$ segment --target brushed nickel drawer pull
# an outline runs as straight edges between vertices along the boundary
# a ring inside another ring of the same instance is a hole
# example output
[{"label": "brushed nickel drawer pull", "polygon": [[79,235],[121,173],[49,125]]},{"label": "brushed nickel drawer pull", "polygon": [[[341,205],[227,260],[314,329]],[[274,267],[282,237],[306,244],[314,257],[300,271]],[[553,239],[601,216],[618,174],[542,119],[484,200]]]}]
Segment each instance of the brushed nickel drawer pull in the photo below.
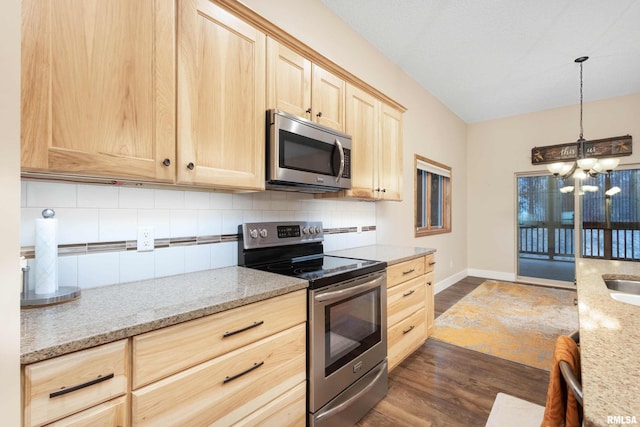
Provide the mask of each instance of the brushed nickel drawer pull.
[{"label": "brushed nickel drawer pull", "polygon": [[257,321],[259,322],[255,322],[252,324],[243,328],[233,331],[229,332],[225,332],[222,337],[225,338],[251,329],[261,325],[264,324],[264,321]]},{"label": "brushed nickel drawer pull", "polygon": [[426,285],[431,286],[432,284],[432,282],[430,281],[426,283],[428,284]]},{"label": "brushed nickel drawer pull", "polygon": [[264,364],[264,361],[260,361],[262,362],[254,363],[254,365],[247,369],[239,373],[232,376],[228,376],[223,380],[223,384],[225,384],[243,376],[258,368]]},{"label": "brushed nickel drawer pull", "polygon": [[413,268],[411,269],[403,272],[403,275],[405,275],[415,272],[415,268]]},{"label": "brushed nickel drawer pull", "polygon": [[428,263],[430,264],[428,265],[432,266],[436,264],[436,263],[437,262],[433,261]]},{"label": "brushed nickel drawer pull", "polygon": [[403,297],[406,297],[411,295],[416,291],[413,289],[411,290],[410,291],[403,294]]},{"label": "brushed nickel drawer pull", "polygon": [[405,334],[406,334],[410,332],[414,329],[414,326],[412,325],[407,329],[402,331],[404,335]]},{"label": "brushed nickel drawer pull", "polygon": [[59,390],[55,392],[50,393],[49,397],[54,398],[60,396],[94,385],[108,380],[114,378],[114,373],[112,373],[104,376],[100,375],[95,379],[88,381],[87,382],[70,387],[63,387]]}]

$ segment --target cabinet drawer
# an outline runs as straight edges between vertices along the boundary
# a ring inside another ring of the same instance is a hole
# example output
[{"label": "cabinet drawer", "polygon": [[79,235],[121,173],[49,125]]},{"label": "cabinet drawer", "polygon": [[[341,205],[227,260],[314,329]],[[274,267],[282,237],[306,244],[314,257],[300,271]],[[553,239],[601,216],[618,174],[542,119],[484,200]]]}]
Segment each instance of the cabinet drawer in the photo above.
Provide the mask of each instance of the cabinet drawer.
[{"label": "cabinet drawer", "polygon": [[48,425],[50,427],[128,427],[128,410],[127,397],[123,396],[88,409]]},{"label": "cabinet drawer", "polygon": [[426,291],[425,276],[420,276],[389,289],[387,295],[387,310],[388,326],[390,327],[394,325],[399,321],[405,318],[425,305]]},{"label": "cabinet drawer", "polygon": [[387,288],[390,288],[398,284],[414,278],[425,273],[425,257],[420,257],[415,259],[414,259],[390,266],[387,269]]},{"label": "cabinet drawer", "polygon": [[425,323],[425,310],[421,309],[388,329],[388,349],[389,371],[397,365],[407,356],[418,348],[424,341],[426,336]]},{"label": "cabinet drawer", "polygon": [[154,426],[230,425],[262,407],[306,379],[306,324],[301,324],[211,360],[132,392],[133,425]]},{"label": "cabinet drawer", "polygon": [[436,262],[435,261],[435,253],[431,253],[431,254],[425,256],[425,272],[432,272],[434,271]]},{"label": "cabinet drawer", "polygon": [[128,339],[58,357],[29,365],[24,368],[24,426],[38,426],[77,412],[126,393],[129,362]]},{"label": "cabinet drawer", "polygon": [[248,427],[252,426],[271,427],[304,427],[306,424],[306,383],[303,382],[258,410],[243,419],[234,425],[236,427]]},{"label": "cabinet drawer", "polygon": [[137,388],[251,343],[270,335],[306,321],[306,289],[237,308],[137,336],[133,338],[133,390]]}]

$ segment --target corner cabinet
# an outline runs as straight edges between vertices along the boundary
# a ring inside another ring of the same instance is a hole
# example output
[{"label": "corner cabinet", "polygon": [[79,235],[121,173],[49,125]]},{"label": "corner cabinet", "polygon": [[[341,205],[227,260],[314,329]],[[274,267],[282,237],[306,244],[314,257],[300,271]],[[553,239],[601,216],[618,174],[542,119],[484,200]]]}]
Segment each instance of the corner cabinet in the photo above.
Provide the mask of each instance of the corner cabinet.
[{"label": "corner cabinet", "polygon": [[72,5],[52,0],[22,0],[21,119],[21,168],[28,172],[47,172],[96,177],[116,177],[163,182],[174,182],[175,175],[175,94],[175,2],[147,0],[93,0]]},{"label": "corner cabinet", "polygon": [[265,112],[266,38],[265,34],[210,1],[204,0],[185,0],[178,2],[178,84],[177,180],[179,184],[200,185],[224,189],[264,190],[265,177]]},{"label": "corner cabinet", "polygon": [[346,91],[346,133],[352,135],[352,189],[345,192],[345,196],[362,199],[377,200],[391,200],[398,201],[402,200],[402,158],[403,154],[402,139],[402,112],[382,102],[369,93],[348,83]]},{"label": "corner cabinet", "polygon": [[29,427],[46,425],[57,426],[127,426],[129,418],[129,397],[128,393],[129,373],[129,340],[122,340],[28,365],[23,368],[23,425]]},{"label": "corner cabinet", "polygon": [[271,108],[275,108],[313,121],[344,133],[345,127],[345,92],[346,84],[344,80],[324,69],[298,53],[271,38],[267,38],[267,105]]},{"label": "corner cabinet", "polygon": [[434,253],[389,266],[387,270],[387,320],[388,356],[389,370],[393,369],[403,360],[420,347],[432,332],[434,315],[433,285]]}]

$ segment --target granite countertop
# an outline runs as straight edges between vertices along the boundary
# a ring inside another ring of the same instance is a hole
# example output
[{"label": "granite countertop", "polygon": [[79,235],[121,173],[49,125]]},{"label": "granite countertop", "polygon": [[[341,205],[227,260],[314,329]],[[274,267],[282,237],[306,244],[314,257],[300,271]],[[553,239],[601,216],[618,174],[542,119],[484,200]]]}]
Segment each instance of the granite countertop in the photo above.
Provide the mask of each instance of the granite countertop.
[{"label": "granite countertop", "polygon": [[81,297],[75,301],[44,307],[21,310],[21,364],[27,364],[136,335],[167,326],[190,320],[298,290],[308,288],[308,282],[300,279],[239,267],[224,268],[82,290]]},{"label": "granite countertop", "polygon": [[640,358],[640,307],[616,301],[611,297],[601,275],[628,275],[640,277],[640,263],[631,262],[578,259],[577,264],[577,284],[580,331],[580,339],[585,426],[604,426],[623,425],[640,423],[640,367],[637,362]]},{"label": "granite countertop", "polygon": [[327,255],[364,259],[378,261],[383,261],[390,265],[396,264],[436,252],[436,249],[430,248],[383,245],[371,245],[329,252],[328,251]]}]

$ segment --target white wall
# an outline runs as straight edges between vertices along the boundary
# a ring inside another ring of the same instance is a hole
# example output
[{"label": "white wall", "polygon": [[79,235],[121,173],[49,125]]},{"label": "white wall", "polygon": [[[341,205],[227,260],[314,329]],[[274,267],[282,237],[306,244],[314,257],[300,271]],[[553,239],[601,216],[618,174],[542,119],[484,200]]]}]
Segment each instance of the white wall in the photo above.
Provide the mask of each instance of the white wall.
[{"label": "white wall", "polygon": [[0,82],[0,143],[2,149],[0,159],[0,182],[2,186],[2,214],[0,224],[0,234],[2,238],[0,245],[0,311],[2,318],[0,325],[0,375],[2,387],[0,387],[0,414],[2,414],[2,425],[11,426],[20,426],[20,371],[19,366],[20,326],[19,301],[20,297],[19,274],[19,208],[19,173],[20,109],[19,105],[20,87],[20,0],[4,0],[0,5],[0,61],[2,68]]},{"label": "white wall", "polygon": [[[516,276],[516,224],[515,220],[516,202],[515,173],[547,170],[544,166],[531,166],[531,148],[577,141],[579,133],[579,105],[554,109],[474,124],[468,125],[468,151],[467,156],[469,180],[468,191],[468,268],[475,274],[481,273],[498,278]],[[640,135],[640,94],[627,96],[587,103],[583,107],[584,134],[586,139],[598,139],[629,134],[636,138],[633,156],[621,158],[621,164],[640,163],[640,149],[637,139]]]},{"label": "white wall", "polygon": [[[377,229],[378,243],[430,247],[436,248],[437,265],[435,278],[436,282],[450,282],[465,275],[467,264],[466,242],[467,238],[467,221],[466,124],[415,82],[327,8],[318,0],[275,0],[267,2],[259,0],[244,0],[245,4],[292,35],[406,107],[407,111],[404,115],[403,188],[403,202],[377,202]],[[453,199],[453,232],[435,236],[414,238],[414,181],[413,162],[414,154],[419,154],[452,167]]]}]

